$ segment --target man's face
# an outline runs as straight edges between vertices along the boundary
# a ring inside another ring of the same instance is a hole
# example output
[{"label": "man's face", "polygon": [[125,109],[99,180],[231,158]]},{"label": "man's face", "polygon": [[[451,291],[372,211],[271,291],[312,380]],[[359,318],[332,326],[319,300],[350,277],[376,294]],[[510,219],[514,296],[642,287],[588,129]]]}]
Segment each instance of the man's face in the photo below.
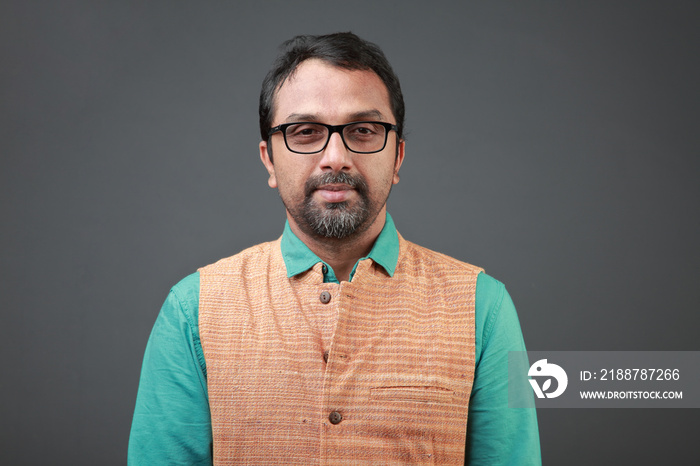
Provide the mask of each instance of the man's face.
[{"label": "man's face", "polygon": [[[314,154],[299,154],[288,151],[281,133],[275,133],[269,141],[274,157],[274,164],[268,153],[268,140],[260,143],[261,158],[269,173],[268,186],[277,188],[285,206],[290,223],[306,234],[314,237],[345,238],[368,230],[379,216],[382,220],[391,186],[399,181],[398,172],[404,156],[404,141],[397,142],[396,132],[391,131],[388,136],[386,147],[381,152],[369,154],[353,153],[347,149],[338,133],[333,133],[324,151]],[[303,121],[310,121],[334,125],[367,120],[395,123],[386,87],[378,76],[372,71],[345,70],[316,59],[311,59],[301,63],[278,91],[275,98],[272,126]]]}]

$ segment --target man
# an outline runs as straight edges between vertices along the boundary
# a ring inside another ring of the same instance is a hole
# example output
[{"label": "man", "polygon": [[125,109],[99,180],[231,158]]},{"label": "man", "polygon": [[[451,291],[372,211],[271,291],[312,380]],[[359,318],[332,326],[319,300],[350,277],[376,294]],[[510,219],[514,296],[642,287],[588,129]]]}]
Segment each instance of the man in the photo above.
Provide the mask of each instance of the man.
[{"label": "man", "polygon": [[405,152],[403,136],[404,105],[399,82],[379,47],[348,33],[298,37],[286,43],[286,49],[264,81],[260,99],[261,159],[269,174],[268,185],[277,189],[287,211],[287,222],[280,240],[256,246],[200,270],[173,287],[155,324],[146,351],[129,446],[130,464],[459,464],[540,464],[539,441],[534,410],[508,408],[507,352],[525,350],[516,312],[504,286],[475,267],[405,241],[397,232],[385,206],[392,185],[397,183]]}]

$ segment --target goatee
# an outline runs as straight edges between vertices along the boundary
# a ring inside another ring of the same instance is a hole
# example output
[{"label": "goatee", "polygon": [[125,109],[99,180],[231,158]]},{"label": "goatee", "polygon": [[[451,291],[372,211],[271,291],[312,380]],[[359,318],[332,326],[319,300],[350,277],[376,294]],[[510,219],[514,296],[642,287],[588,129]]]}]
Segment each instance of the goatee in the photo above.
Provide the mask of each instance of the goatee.
[{"label": "goatee", "polygon": [[[305,230],[310,230],[314,235],[327,238],[343,239],[363,230],[368,226],[371,213],[377,210],[370,199],[368,186],[364,178],[358,174],[354,176],[340,171],[340,173],[327,173],[310,178],[305,184],[304,201],[293,209],[288,209],[299,226]],[[313,194],[319,187],[331,184],[343,184],[355,190],[359,198],[353,205],[346,201],[334,203],[329,202],[320,204],[315,201]]]}]

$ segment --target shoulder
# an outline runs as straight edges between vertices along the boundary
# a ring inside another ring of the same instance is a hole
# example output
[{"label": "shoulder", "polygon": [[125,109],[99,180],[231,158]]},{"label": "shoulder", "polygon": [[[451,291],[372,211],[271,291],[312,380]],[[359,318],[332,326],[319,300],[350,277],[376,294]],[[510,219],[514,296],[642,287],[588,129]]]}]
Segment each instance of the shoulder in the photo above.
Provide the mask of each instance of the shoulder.
[{"label": "shoulder", "polygon": [[281,256],[280,249],[280,239],[274,241],[261,243],[246,249],[232,256],[218,260],[217,262],[210,264],[199,269],[199,273],[206,275],[226,275],[240,273],[249,267],[257,265],[262,261],[268,261],[274,252]]},{"label": "shoulder", "polygon": [[476,336],[477,346],[481,352],[500,348],[507,351],[520,351],[524,348],[522,334],[515,306],[504,284],[491,276],[483,272],[478,275],[477,281],[475,302]]},{"label": "shoulder", "polygon": [[161,312],[166,317],[177,318],[178,313],[180,318],[184,318],[191,326],[196,326],[199,302],[200,282],[200,276],[199,272],[194,272],[184,278],[172,287]]},{"label": "shoulder", "polygon": [[187,276],[181,280],[171,288],[171,292],[176,296],[179,301],[184,302],[192,300],[192,298],[196,298],[199,292],[199,280],[200,282],[199,272],[197,271]]},{"label": "shoulder", "polygon": [[507,294],[506,288],[504,284],[482,270],[477,279],[476,300],[477,306],[486,312],[498,309],[501,305],[503,300]]},{"label": "shoulder", "polygon": [[503,283],[482,271],[477,278],[475,304],[477,326],[480,330],[481,335],[487,340],[494,326],[504,311],[508,312],[513,306],[509,295]]},{"label": "shoulder", "polygon": [[260,257],[268,256],[277,241],[258,244],[246,249],[232,256],[221,259],[214,263],[202,267],[195,272],[185,277],[172,287],[163,309],[167,314],[180,314],[192,327],[196,328],[198,319],[201,286],[202,280],[206,281],[208,277],[220,275],[229,275],[233,273],[244,271],[246,264],[250,264]]},{"label": "shoulder", "polygon": [[477,275],[481,272],[483,272],[483,268],[459,260],[447,255],[427,248],[406,240],[399,234],[399,245],[400,249],[399,260],[399,265],[407,266],[413,268],[425,268],[432,269],[438,272],[441,271],[448,274]]},{"label": "shoulder", "polygon": [[403,260],[412,267],[426,267],[442,269],[458,276],[472,275],[476,276],[476,303],[477,311],[483,315],[492,314],[497,311],[508,294],[503,283],[485,272],[483,268],[457,259],[447,255],[427,248],[406,240],[399,234],[400,253],[399,262]]},{"label": "shoulder", "polygon": [[504,284],[486,273],[483,272],[478,275],[476,290],[476,304],[477,312],[481,314],[480,320],[484,323],[484,331],[486,335],[491,331],[492,327],[498,323],[501,325],[512,325],[513,322],[517,323],[517,314],[512,300]]}]

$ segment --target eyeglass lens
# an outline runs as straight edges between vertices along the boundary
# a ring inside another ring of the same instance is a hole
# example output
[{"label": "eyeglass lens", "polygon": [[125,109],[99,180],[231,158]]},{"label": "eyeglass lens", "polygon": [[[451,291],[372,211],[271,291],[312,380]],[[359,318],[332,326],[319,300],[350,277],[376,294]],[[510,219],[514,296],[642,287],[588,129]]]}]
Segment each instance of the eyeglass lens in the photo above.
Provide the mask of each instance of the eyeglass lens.
[{"label": "eyeglass lens", "polygon": [[[382,125],[370,122],[359,122],[344,127],[342,131],[343,139],[349,150],[356,152],[376,152],[382,150],[386,141],[386,128]],[[292,151],[303,153],[313,153],[322,150],[329,140],[329,129],[322,125],[310,123],[300,123],[287,126],[285,137],[288,148]]]}]

